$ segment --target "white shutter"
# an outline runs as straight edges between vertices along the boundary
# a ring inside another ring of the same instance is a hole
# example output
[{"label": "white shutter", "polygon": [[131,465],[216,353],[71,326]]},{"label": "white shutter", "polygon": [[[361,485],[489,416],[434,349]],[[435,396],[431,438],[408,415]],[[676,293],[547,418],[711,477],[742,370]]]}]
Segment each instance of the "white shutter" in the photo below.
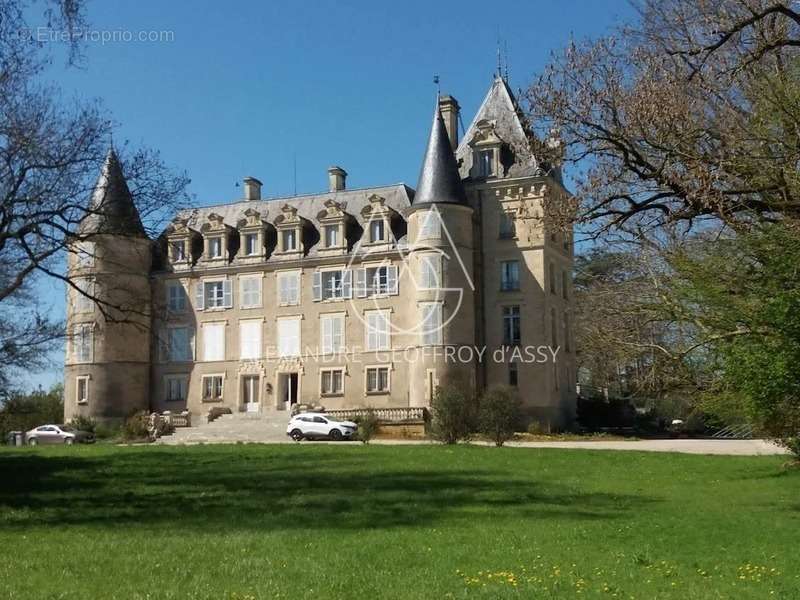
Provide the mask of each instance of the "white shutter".
[{"label": "white shutter", "polygon": [[332,348],[333,352],[341,352],[344,348],[344,315],[337,315],[336,317],[332,318],[331,323],[332,330],[331,334],[332,340]]},{"label": "white shutter", "polygon": [[352,272],[350,269],[342,271],[342,294],[343,298],[348,299],[352,298]]},{"label": "white shutter", "polygon": [[312,294],[313,301],[317,301],[321,300],[322,294],[322,274],[320,271],[316,271],[313,273]]},{"label": "white shutter", "polygon": [[225,323],[205,323],[203,326],[203,361],[217,361],[225,359]]},{"label": "white shutter", "polygon": [[256,359],[261,357],[262,335],[262,320],[249,320],[247,321],[240,321],[240,359]]},{"label": "white shutter", "polygon": [[300,318],[292,318],[290,319],[282,319],[278,321],[278,353],[280,357],[298,356],[300,353]]},{"label": "white shutter", "polygon": [[442,303],[426,303],[421,305],[422,341],[422,345],[436,345],[442,343],[442,334],[441,330],[442,324]]},{"label": "white shutter", "polygon": [[367,350],[383,350],[389,347],[389,320],[388,311],[370,311],[366,314],[367,318],[367,325],[366,340]]},{"label": "white shutter", "polygon": [[204,301],[205,297],[204,284],[202,281],[198,281],[196,285],[195,302],[196,306],[196,310],[204,310]]},{"label": "white shutter", "polygon": [[362,298],[367,296],[367,274],[366,269],[360,268],[355,271],[355,294],[357,298]]},{"label": "white shutter", "polygon": [[387,293],[391,295],[397,295],[399,291],[398,280],[398,270],[396,266],[387,266]]},{"label": "white shutter", "polygon": [[223,306],[226,308],[232,308],[232,284],[231,280],[227,279],[223,281]]}]

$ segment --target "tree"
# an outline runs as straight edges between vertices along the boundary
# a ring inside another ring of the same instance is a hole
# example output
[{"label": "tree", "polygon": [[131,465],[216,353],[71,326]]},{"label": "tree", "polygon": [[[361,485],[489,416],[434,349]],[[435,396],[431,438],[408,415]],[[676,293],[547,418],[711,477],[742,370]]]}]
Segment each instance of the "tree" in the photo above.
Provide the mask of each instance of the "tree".
[{"label": "tree", "polygon": [[0,440],[4,441],[8,431],[26,431],[45,423],[60,423],[63,418],[63,386],[57,384],[46,392],[41,390],[26,394],[20,393],[12,393],[4,400],[0,409]]},{"label": "tree", "polygon": [[[36,288],[44,277],[58,280],[86,295],[64,272],[65,255],[74,249],[73,243],[88,237],[76,233],[76,225],[90,213],[88,199],[108,149],[112,128],[110,116],[99,101],[65,101],[57,88],[42,82],[43,70],[53,59],[43,46],[21,33],[32,30],[25,18],[32,16],[31,7],[23,0],[0,3],[0,385],[7,385],[12,371],[40,366],[46,353],[63,335],[60,319],[52,317],[37,299]],[[185,203],[188,178],[183,174],[175,174],[164,165],[157,152],[147,148],[133,149],[124,144],[118,150],[137,208],[151,232],[159,230],[165,218]],[[82,0],[48,0],[44,5],[44,16],[51,28],[72,31],[80,30],[87,24]],[[74,36],[69,46],[67,66],[75,65],[82,57],[79,36]]]},{"label": "tree", "polygon": [[512,438],[516,428],[519,424],[521,413],[521,403],[516,390],[510,386],[499,385],[489,388],[481,399],[479,407],[478,420],[480,431],[494,442],[497,447],[501,447],[504,443]]},{"label": "tree", "polygon": [[755,217],[800,217],[800,97],[797,87],[800,45],[800,17],[791,3],[763,0],[644,0],[638,4],[640,20],[600,40],[573,43],[555,58],[542,75],[526,92],[532,120],[542,131],[539,153],[545,161],[575,163],[575,197],[579,205],[578,218],[597,235],[610,230],[653,231],[667,223],[695,224],[709,218],[735,225],[747,225]]},{"label": "tree", "polygon": [[431,404],[432,422],[432,431],[435,438],[446,444],[454,444],[461,440],[468,440],[473,429],[474,415],[473,401],[469,393],[464,390],[462,386],[455,384],[444,385],[436,388]]}]

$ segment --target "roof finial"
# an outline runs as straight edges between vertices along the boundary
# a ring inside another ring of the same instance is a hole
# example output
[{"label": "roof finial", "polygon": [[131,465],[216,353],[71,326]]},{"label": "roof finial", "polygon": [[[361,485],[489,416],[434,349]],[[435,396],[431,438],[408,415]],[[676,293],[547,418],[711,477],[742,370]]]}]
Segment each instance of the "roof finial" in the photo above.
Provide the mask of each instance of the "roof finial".
[{"label": "roof finial", "polygon": [[502,78],[502,61],[501,57],[500,38],[498,33],[497,44],[497,77]]},{"label": "roof finial", "polygon": [[433,82],[437,87],[437,101],[441,94],[440,82],[440,78],[438,74],[434,74],[433,78]]}]

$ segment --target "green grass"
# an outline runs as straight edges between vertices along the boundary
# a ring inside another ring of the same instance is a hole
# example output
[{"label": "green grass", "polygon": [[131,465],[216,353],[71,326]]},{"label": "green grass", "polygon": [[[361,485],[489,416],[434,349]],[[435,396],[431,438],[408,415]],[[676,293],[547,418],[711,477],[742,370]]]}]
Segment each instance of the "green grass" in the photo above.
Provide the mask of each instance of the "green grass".
[{"label": "green grass", "polygon": [[800,598],[800,473],[783,471],[781,457],[711,457],[629,452],[475,447],[298,445],[275,446],[113,447],[108,446],[0,450],[0,598],[362,598],[628,598],[632,599]]}]

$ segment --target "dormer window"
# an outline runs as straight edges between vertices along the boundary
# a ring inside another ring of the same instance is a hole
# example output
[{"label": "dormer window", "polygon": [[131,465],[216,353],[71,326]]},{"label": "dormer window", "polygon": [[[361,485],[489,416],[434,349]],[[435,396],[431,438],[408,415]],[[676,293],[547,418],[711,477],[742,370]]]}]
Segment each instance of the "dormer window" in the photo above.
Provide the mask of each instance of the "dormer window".
[{"label": "dormer window", "polygon": [[324,227],[325,245],[328,248],[337,247],[339,244],[339,225],[327,225]]},{"label": "dormer window", "polygon": [[170,244],[171,256],[172,262],[182,262],[186,260],[186,242],[183,240],[179,241],[175,241]]},{"label": "dormer window", "polygon": [[499,237],[502,239],[513,239],[516,235],[514,217],[512,213],[504,211],[500,213],[499,230]]},{"label": "dormer window", "polygon": [[484,178],[493,176],[495,171],[494,166],[494,150],[481,150],[476,152],[478,176]]},{"label": "dormer window", "polygon": [[244,251],[246,255],[251,256],[258,254],[258,239],[259,237],[257,233],[248,233],[243,236],[244,238]]},{"label": "dormer window", "polygon": [[214,259],[218,258],[222,258],[222,238],[220,237],[209,238],[209,254],[210,258]]},{"label": "dormer window", "polygon": [[385,224],[383,219],[375,219],[370,222],[370,242],[380,242],[385,240]]},{"label": "dormer window", "polygon": [[292,229],[282,231],[282,250],[285,252],[293,251],[297,250],[297,234],[296,230]]}]

